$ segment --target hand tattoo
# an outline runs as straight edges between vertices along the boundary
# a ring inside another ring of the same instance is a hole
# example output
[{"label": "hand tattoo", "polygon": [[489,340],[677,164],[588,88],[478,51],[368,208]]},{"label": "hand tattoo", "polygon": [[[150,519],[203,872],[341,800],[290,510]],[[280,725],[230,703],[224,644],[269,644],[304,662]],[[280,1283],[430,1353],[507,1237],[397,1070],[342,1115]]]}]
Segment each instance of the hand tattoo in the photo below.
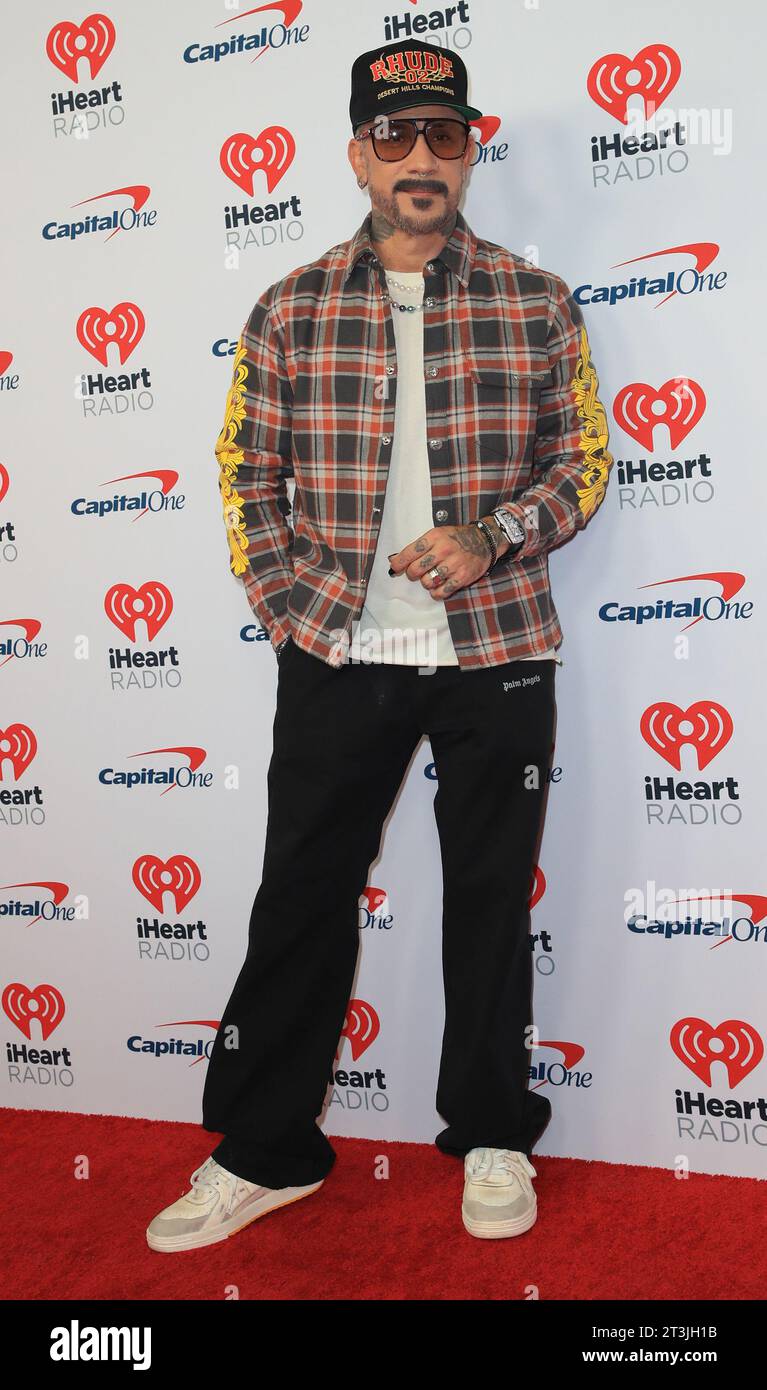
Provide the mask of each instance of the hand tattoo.
[{"label": "hand tattoo", "polygon": [[470,525],[451,530],[448,533],[455,542],[464,550],[480,558],[489,556],[489,547],[487,541],[478,527]]}]

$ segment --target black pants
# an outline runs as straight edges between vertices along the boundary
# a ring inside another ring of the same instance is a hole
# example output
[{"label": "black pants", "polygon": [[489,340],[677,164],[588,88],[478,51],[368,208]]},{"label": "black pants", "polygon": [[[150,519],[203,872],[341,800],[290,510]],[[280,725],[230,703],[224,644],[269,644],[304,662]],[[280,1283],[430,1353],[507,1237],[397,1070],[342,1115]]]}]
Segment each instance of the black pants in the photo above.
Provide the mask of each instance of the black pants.
[{"label": "black pants", "polygon": [[549,1099],[528,1089],[532,978],[528,899],[543,815],[555,720],[555,661],[516,661],[471,671],[442,666],[429,675],[407,665],[348,663],[334,669],[290,641],[280,655],[273,752],[268,772],[268,814],[262,878],[251,913],[247,954],[212,1047],[203,1098],[203,1127],[224,1135],[213,1156],[236,1175],[268,1187],[304,1185],[327,1176],[336,1152],[318,1125],[353,983],[359,947],[359,900],[378,852],[383,825],[422,733],[429,738],[439,787],[433,801],[440,843],[443,880],[443,964],[445,1023],[435,1106],[448,1125],[434,1140],[440,1151],[461,1156],[480,1144],[529,1152],[552,1114]]}]

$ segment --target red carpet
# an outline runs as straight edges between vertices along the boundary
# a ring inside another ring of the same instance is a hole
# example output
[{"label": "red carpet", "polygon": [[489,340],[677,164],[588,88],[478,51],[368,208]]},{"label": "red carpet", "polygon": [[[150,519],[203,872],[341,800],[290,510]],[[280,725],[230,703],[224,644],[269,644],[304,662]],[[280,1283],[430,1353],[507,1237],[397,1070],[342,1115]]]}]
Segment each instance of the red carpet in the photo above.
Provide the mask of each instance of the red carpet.
[{"label": "red carpet", "polygon": [[[16,1299],[126,1299],[223,1300],[236,1284],[241,1299],[525,1300],[533,1284],[543,1300],[646,1299],[762,1299],[767,1281],[767,1182],[695,1175],[682,1182],[665,1170],[535,1156],[538,1223],[521,1237],[482,1242],[465,1232],[459,1217],[464,1165],[429,1146],[332,1138],[339,1158],[317,1194],[264,1217],[219,1246],[166,1256],[149,1251],[143,1234],[150,1219],[188,1187],[188,1177],[218,1142],[197,1125],[50,1112],[7,1110],[3,1112],[6,1224],[3,1297]],[[75,1179],[76,1162],[84,1154],[90,1163],[90,1178]],[[389,1158],[389,1180],[374,1178],[379,1155]]]}]

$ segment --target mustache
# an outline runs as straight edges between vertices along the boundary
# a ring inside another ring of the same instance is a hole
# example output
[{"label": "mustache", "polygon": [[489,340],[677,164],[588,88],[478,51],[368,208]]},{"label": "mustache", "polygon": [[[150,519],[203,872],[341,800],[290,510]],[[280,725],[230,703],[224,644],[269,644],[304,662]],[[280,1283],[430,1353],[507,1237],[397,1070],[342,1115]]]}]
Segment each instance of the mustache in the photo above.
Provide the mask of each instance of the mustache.
[{"label": "mustache", "polygon": [[414,194],[425,193],[433,193],[447,195],[447,188],[445,184],[439,181],[426,179],[422,180],[404,179],[397,182],[393,190],[395,193],[400,191]]}]

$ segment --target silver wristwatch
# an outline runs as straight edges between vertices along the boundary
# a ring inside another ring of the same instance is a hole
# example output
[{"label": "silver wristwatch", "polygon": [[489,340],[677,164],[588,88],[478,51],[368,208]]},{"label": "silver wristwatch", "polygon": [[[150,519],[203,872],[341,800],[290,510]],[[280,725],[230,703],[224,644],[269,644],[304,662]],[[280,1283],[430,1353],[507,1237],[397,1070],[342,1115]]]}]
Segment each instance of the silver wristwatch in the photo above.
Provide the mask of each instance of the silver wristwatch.
[{"label": "silver wristwatch", "polygon": [[491,514],[501,530],[510,542],[510,549],[509,554],[515,553],[524,543],[526,534],[524,528],[517,518],[509,511],[502,506],[495,509]]}]

